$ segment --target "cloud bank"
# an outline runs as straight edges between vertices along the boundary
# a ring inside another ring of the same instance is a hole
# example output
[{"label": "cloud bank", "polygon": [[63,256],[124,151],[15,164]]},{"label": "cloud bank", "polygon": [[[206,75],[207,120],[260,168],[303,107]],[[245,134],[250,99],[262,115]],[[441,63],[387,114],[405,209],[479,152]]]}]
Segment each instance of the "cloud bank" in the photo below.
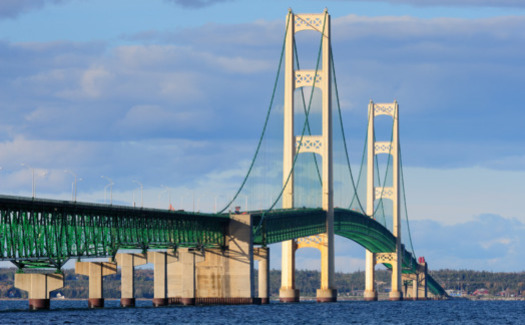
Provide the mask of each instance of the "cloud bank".
[{"label": "cloud bank", "polygon": [[184,7],[191,8],[201,8],[214,5],[220,3],[227,2],[233,0],[165,0],[163,1],[174,3],[177,5]]},{"label": "cloud bank", "polygon": [[63,3],[70,0],[2,0],[0,3],[0,19],[5,18],[14,18],[21,14],[31,11],[40,9],[49,4],[56,4]]},{"label": "cloud bank", "polygon": [[440,7],[461,7],[459,6],[469,7],[525,7],[525,4],[520,0],[364,0],[367,1],[384,2],[388,3],[397,4],[406,4],[421,7],[439,6]]}]

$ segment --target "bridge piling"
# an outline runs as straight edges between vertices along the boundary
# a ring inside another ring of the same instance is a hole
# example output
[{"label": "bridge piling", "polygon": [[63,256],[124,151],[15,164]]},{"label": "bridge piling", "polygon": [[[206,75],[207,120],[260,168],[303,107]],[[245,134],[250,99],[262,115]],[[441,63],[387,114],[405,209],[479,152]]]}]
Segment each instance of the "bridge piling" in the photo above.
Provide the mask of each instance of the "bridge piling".
[{"label": "bridge piling", "polygon": [[299,302],[300,298],[300,294],[299,290],[295,288],[295,252],[297,248],[297,244],[295,240],[291,240],[282,242],[282,262],[281,287],[279,291],[279,298],[280,302],[288,303]]},{"label": "bridge piling", "polygon": [[375,288],[375,254],[367,250],[366,251],[366,265],[365,278],[365,282],[364,301],[378,301],[378,294]]},{"label": "bridge piling", "polygon": [[206,249],[206,259],[197,268],[196,274],[197,278],[196,297],[197,303],[208,304],[258,304],[261,300],[254,297],[254,264],[252,222],[252,217],[248,214],[231,214],[226,239],[226,249]]},{"label": "bridge piling", "polygon": [[149,251],[147,255],[148,263],[152,263],[154,266],[154,297],[152,300],[153,306],[156,307],[166,306],[168,303],[167,295],[168,287],[168,278],[167,265],[177,261],[178,260],[177,256],[173,253],[169,252],[157,251]]},{"label": "bridge piling", "polygon": [[15,281],[14,286],[21,290],[27,291],[29,296],[29,310],[44,310],[50,308],[50,300],[49,296],[50,292],[59,289],[63,287],[63,274],[52,274],[30,273],[17,273],[15,276]]},{"label": "bridge piling", "polygon": [[418,275],[417,273],[415,274],[403,274],[402,277],[402,282],[403,296],[404,300],[418,300]]},{"label": "bridge piling", "polygon": [[258,278],[258,287],[259,297],[261,300],[261,304],[269,304],[269,248],[265,247],[254,248],[254,256],[255,260],[259,261]]},{"label": "bridge piling", "polygon": [[424,258],[420,258],[421,260],[418,264],[417,269],[418,267],[418,300],[428,300],[428,287],[427,283],[428,269],[428,265],[424,260]]},{"label": "bridge piling", "polygon": [[104,308],[103,287],[103,277],[109,275],[116,274],[116,263],[110,262],[76,262],[75,267],[75,272],[78,274],[85,275],[89,277],[89,289],[88,308]]},{"label": "bridge piling", "polygon": [[199,263],[203,262],[205,259],[205,251],[197,250],[186,248],[179,248],[176,253],[177,261],[173,263],[168,264],[168,304],[196,305],[196,271]]},{"label": "bridge piling", "polygon": [[146,264],[147,260],[147,256],[144,254],[120,253],[116,255],[115,259],[117,263],[121,268],[121,296],[120,307],[135,307],[134,286],[134,267],[141,265]]}]

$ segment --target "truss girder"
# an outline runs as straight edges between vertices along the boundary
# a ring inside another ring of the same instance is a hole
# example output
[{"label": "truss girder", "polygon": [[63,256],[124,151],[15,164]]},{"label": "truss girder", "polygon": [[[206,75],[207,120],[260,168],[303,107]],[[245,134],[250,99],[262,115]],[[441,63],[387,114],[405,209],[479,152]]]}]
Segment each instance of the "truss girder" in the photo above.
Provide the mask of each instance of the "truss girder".
[{"label": "truss girder", "polygon": [[179,246],[190,246],[194,247],[207,246],[220,247],[225,244],[225,231],[229,221],[227,216],[152,209],[148,209],[72,202],[0,196],[0,260],[9,260],[19,265],[30,265],[37,266],[46,265],[59,267],[71,257],[103,257],[112,256],[120,249],[173,248]]}]

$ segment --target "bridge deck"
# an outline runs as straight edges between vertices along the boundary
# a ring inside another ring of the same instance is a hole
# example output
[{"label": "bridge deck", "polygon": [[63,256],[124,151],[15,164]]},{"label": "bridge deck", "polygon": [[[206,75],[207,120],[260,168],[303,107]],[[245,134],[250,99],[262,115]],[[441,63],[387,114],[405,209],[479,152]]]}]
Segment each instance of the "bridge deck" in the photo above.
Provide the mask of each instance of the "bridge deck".
[{"label": "bridge deck", "polygon": [[[225,233],[230,220],[228,215],[223,215],[97,204],[5,196],[0,196],[0,260],[8,260],[20,267],[49,267],[60,268],[69,258],[112,257],[120,249],[164,249],[184,246],[191,247],[223,247],[225,243]],[[266,245],[292,239],[320,234],[326,231],[325,219],[327,213],[321,209],[292,209],[290,210],[274,210],[270,212],[252,212],[254,231],[254,244]],[[334,229],[336,234],[354,241],[372,252],[393,252],[395,248],[395,238],[390,231],[376,221],[358,212],[336,208],[334,218]],[[411,253],[403,249],[403,273],[415,273],[417,264]],[[441,294],[445,291],[432,279],[427,283],[434,294]]]},{"label": "bridge deck", "polygon": [[113,256],[118,249],[172,248],[178,246],[223,246],[225,229],[229,222],[229,217],[220,215],[118,206],[100,204],[78,203],[67,201],[46,200],[16,197],[0,196],[0,259],[12,261],[20,266],[39,267],[45,266],[60,267],[71,257],[98,257]]}]

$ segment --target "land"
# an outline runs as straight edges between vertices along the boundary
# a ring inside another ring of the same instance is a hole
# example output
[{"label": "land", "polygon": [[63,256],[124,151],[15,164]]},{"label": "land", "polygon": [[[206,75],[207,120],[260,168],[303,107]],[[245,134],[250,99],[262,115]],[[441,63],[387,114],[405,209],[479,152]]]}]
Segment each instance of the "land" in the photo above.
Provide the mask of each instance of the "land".
[{"label": "land", "polygon": [[[525,299],[525,272],[510,273],[464,270],[441,270],[432,272],[432,276],[453,296],[471,299]],[[346,299],[350,300],[359,299],[364,289],[365,275],[364,271],[349,273],[336,273],[336,285],[340,299]],[[88,277],[76,274],[73,269],[64,269],[64,288],[54,291],[51,297],[55,297],[59,294],[69,299],[88,299]],[[301,292],[301,296],[314,298],[320,282],[320,275],[319,271],[299,270],[296,273],[296,286]],[[15,268],[0,268],[0,298],[7,299],[26,299],[28,294],[13,287]],[[153,270],[149,268],[137,268],[135,272],[135,294],[138,299],[149,299],[153,297]],[[120,270],[115,275],[104,277],[104,297],[109,298],[120,298]],[[379,296],[386,296],[389,289],[390,273],[385,270],[377,270],[376,275],[376,280]],[[280,270],[270,270],[270,292],[272,297],[278,297],[278,292],[280,285]]]}]

